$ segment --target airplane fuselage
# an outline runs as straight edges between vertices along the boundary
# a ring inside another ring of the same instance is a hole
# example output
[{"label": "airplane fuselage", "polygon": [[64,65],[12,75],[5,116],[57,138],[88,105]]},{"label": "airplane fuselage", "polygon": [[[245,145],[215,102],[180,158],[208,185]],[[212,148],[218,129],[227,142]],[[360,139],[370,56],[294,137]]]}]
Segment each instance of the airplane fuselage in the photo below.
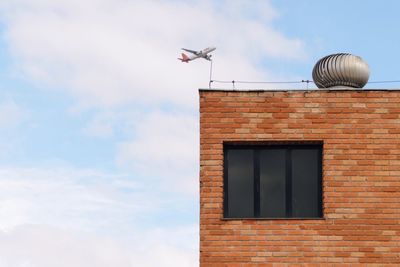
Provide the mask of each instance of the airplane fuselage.
[{"label": "airplane fuselage", "polygon": [[216,47],[208,47],[204,49],[199,51],[192,50],[184,48],[181,49],[192,54],[191,56],[185,55],[187,54],[182,53],[182,58],[177,58],[180,60],[187,63],[192,60],[199,58],[203,58],[207,60],[211,60],[211,55],[208,54],[216,49]]},{"label": "airplane fuselage", "polygon": [[205,55],[215,50],[217,48],[215,47],[208,47],[200,51],[200,54]]}]

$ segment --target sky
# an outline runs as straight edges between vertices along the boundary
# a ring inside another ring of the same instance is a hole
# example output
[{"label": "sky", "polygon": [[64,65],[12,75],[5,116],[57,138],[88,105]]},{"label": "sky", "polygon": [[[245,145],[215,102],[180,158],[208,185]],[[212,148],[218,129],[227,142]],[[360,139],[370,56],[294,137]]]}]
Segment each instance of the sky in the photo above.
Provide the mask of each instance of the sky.
[{"label": "sky", "polygon": [[[122,267],[197,266],[199,254],[199,133],[198,88],[208,88],[210,62],[200,59],[186,64],[177,60],[182,47],[197,50],[214,45],[212,79],[232,81],[292,81],[311,80],[312,69],[317,60],[332,53],[346,52],[361,56],[370,66],[370,81],[400,80],[398,69],[400,36],[398,32],[400,2],[396,0],[377,1],[369,0],[304,0],[300,1],[280,0],[228,1],[136,0],[0,0],[0,267],[57,267],[117,266]],[[235,89],[251,89],[306,88],[301,84],[236,84]],[[366,88],[397,88],[398,83],[371,84]],[[212,87],[229,90],[233,85],[214,82]]]}]

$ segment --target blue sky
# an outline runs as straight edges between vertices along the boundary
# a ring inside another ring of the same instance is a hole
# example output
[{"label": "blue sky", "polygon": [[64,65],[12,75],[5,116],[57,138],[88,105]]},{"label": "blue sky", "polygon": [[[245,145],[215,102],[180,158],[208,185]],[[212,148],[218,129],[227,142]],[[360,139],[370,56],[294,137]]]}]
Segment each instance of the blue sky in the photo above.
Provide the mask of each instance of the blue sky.
[{"label": "blue sky", "polygon": [[[298,81],[311,78],[312,67],[319,58],[335,52],[349,52],[361,56],[369,63],[372,81],[400,80],[397,64],[400,60],[398,26],[400,22],[398,1],[328,1],[306,0],[237,1],[59,0],[2,0],[0,6],[0,267],[52,266],[196,266],[198,259],[198,214],[199,210],[198,187],[198,88],[208,87],[209,63],[200,59],[184,65],[177,60],[181,47],[199,49],[215,44],[213,79],[220,80],[279,81]],[[398,84],[367,84],[371,88],[396,88]],[[257,89],[274,88],[278,85],[260,85]],[[215,84],[217,88],[230,88],[231,84]]]}]

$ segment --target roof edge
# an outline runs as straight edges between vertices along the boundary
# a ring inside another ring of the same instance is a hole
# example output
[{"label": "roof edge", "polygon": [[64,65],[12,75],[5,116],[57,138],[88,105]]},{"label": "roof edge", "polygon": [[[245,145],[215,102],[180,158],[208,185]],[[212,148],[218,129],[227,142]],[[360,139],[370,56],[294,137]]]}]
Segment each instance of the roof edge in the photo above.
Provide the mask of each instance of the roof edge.
[{"label": "roof edge", "polygon": [[374,91],[400,91],[400,88],[386,88],[380,89],[352,88],[345,87],[343,88],[337,88],[315,89],[224,89],[202,88],[198,88],[199,92],[316,92],[320,91],[327,92],[331,92],[346,91],[353,92]]}]

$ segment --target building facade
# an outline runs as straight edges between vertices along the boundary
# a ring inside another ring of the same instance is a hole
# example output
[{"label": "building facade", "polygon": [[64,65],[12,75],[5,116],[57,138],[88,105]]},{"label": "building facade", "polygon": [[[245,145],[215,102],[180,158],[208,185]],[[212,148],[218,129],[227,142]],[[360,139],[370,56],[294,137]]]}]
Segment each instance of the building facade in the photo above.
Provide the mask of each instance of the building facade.
[{"label": "building facade", "polygon": [[204,89],[199,91],[200,97],[200,266],[267,266],[278,264],[294,266],[308,264],[316,266],[364,266],[368,264],[377,264],[385,266],[400,266],[400,90],[335,90],[237,91]]}]

